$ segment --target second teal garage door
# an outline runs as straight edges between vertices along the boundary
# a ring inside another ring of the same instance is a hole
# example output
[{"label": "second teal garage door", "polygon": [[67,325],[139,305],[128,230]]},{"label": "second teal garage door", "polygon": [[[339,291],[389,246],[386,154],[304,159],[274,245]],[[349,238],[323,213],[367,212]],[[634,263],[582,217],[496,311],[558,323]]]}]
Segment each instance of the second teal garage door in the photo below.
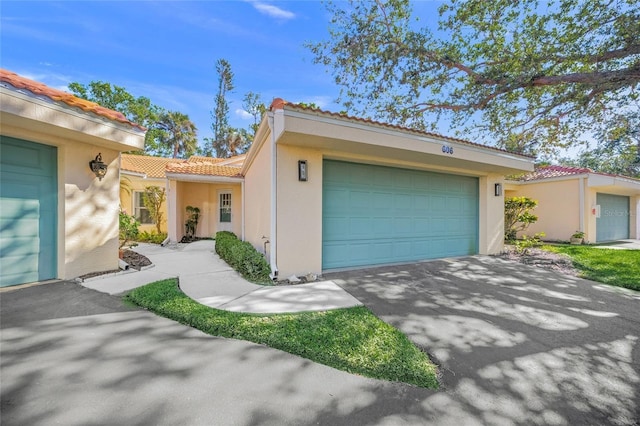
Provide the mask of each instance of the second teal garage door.
[{"label": "second teal garage door", "polygon": [[347,267],[394,263],[445,257],[477,254],[478,248],[478,178],[346,162],[325,160],[323,167],[323,270]]},{"label": "second teal garage door", "polygon": [[600,206],[600,217],[596,219],[596,242],[603,242],[619,240],[629,238],[630,210],[630,198],[627,196],[623,196],[611,194],[597,193],[596,195],[597,199],[596,203]]}]

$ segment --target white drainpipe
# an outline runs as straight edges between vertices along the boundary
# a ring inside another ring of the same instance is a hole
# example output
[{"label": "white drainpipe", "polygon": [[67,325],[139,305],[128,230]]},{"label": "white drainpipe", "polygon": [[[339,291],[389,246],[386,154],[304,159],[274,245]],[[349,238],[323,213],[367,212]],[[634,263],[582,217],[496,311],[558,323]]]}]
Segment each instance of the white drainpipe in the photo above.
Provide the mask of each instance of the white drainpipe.
[{"label": "white drainpipe", "polygon": [[276,138],[274,126],[274,115],[273,113],[269,115],[268,122],[271,132],[271,204],[271,210],[270,215],[271,219],[270,228],[270,254],[271,276],[272,280],[277,280],[278,276],[277,259],[277,195],[276,190],[277,186],[277,159]]},{"label": "white drainpipe", "polygon": [[585,178],[583,175],[579,180],[579,231],[586,232],[585,229]]},{"label": "white drainpipe", "polygon": [[245,242],[245,192],[244,177],[241,183],[241,197],[242,201],[241,210],[241,240]]}]

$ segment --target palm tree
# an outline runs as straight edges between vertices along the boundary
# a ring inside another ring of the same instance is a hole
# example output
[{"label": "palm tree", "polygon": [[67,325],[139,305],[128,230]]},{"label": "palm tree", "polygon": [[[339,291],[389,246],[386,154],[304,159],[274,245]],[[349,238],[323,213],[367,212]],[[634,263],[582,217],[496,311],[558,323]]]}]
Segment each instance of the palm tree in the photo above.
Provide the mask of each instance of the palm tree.
[{"label": "palm tree", "polygon": [[173,158],[186,158],[194,154],[197,148],[197,128],[187,115],[176,111],[164,111],[160,116],[157,126],[163,131],[159,137],[160,144],[173,153]]}]

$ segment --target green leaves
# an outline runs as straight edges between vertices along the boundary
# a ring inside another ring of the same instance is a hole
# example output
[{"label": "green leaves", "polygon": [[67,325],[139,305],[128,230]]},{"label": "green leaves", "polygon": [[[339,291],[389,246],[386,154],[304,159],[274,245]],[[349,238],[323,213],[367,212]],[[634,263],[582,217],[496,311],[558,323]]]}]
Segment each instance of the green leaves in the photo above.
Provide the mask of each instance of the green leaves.
[{"label": "green leaves", "polygon": [[640,80],[640,10],[632,0],[568,0],[515,2],[511,0],[450,0],[439,8],[439,25],[419,27],[411,17],[416,14],[408,1],[392,0],[373,2],[352,0],[347,3],[329,3],[328,8],[333,17],[328,40],[308,45],[318,63],[328,65],[341,88],[341,100],[352,113],[416,128],[426,128],[439,119],[467,135],[474,134],[481,140],[495,140],[498,145],[521,153],[554,155],[556,148],[574,144],[587,132],[594,133],[600,128],[602,115],[607,110],[629,111],[637,107],[632,103]]},{"label": "green leaves", "polygon": [[195,152],[197,145],[197,130],[194,124],[189,120],[188,116],[180,112],[168,111],[152,103],[150,99],[145,97],[135,97],[124,88],[101,81],[93,81],[86,85],[75,82],[69,84],[69,89],[77,96],[99,104],[104,107],[120,112],[129,120],[146,128],[144,153],[149,155],[181,157],[191,155]]},{"label": "green leaves", "polygon": [[505,198],[504,206],[505,224],[505,239],[509,241],[515,240],[518,232],[526,229],[530,224],[535,223],[539,218],[530,211],[537,207],[538,203],[537,201],[527,197],[521,196],[523,197],[515,197]]}]

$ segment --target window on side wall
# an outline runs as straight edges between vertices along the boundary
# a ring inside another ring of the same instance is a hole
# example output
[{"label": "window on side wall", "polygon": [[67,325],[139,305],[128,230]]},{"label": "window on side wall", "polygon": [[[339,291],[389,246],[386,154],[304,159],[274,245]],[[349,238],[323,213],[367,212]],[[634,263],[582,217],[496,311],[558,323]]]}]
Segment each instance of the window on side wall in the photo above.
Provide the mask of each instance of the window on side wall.
[{"label": "window on side wall", "polygon": [[134,215],[137,220],[142,224],[154,224],[154,223],[149,213],[149,211],[144,205],[143,196],[145,192],[137,191],[134,194]]}]

